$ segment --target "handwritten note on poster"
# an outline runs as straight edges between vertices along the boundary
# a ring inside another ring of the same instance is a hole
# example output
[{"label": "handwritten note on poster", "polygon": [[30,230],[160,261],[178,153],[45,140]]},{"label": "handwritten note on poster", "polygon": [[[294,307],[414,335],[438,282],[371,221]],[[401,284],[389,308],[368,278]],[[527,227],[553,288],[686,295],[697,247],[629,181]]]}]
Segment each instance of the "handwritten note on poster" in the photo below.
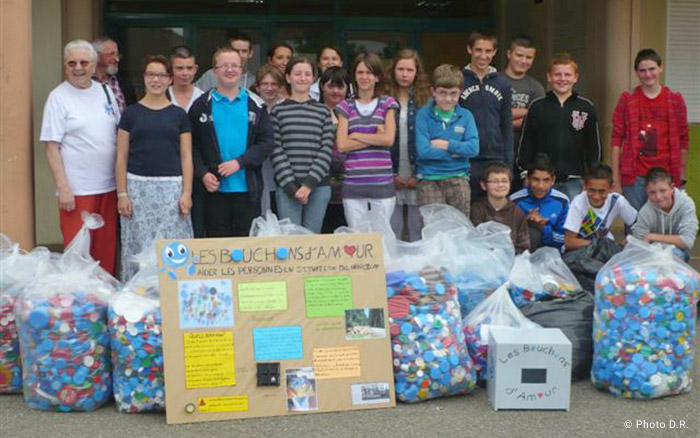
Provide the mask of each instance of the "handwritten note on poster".
[{"label": "handwritten note on poster", "polygon": [[304,279],[305,285],[306,309],[308,318],[331,317],[344,317],[345,310],[353,308],[353,298],[351,276],[324,276],[322,277],[308,277]]},{"label": "handwritten note on poster", "polygon": [[278,327],[261,327],[253,329],[254,354],[256,362],[289,359],[301,359],[303,355],[302,340],[302,329],[298,326],[280,326]]},{"label": "handwritten note on poster", "polygon": [[225,332],[184,333],[185,372],[186,388],[205,388],[227,386],[235,386],[234,347],[233,332]]},{"label": "handwritten note on poster", "polygon": [[282,311],[287,310],[287,293],[286,282],[282,281],[276,282],[242,283],[238,284],[238,289],[239,311],[244,312],[275,311]]},{"label": "handwritten note on poster", "polygon": [[328,379],[352,377],[361,377],[360,349],[358,345],[352,347],[324,348],[317,348],[313,349],[313,366],[315,373],[316,379]]}]

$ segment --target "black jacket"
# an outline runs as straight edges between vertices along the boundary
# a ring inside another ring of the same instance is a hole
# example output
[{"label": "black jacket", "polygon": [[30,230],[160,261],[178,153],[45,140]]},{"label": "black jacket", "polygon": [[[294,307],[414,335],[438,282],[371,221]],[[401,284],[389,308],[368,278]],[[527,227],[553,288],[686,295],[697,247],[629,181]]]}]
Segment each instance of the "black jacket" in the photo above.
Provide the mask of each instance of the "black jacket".
[{"label": "black jacket", "polygon": [[479,161],[485,162],[492,161],[502,161],[512,166],[513,161],[513,138],[511,102],[512,98],[512,86],[494,69],[481,80],[470,68],[466,67],[462,70],[464,78],[464,89],[460,97],[459,104],[464,108],[469,110],[474,116],[479,136],[479,155],[469,160],[473,163]]},{"label": "black jacket", "polygon": [[[273,129],[267,112],[263,105],[257,102],[248,95],[248,130],[246,150],[237,160],[244,171],[249,194],[252,199],[258,199],[262,194],[263,183],[261,169],[261,165],[271,154],[275,146]],[[193,157],[195,177],[200,181],[208,171],[219,177],[217,169],[222,160],[212,116],[211,89],[198,98],[192,105],[188,114],[192,128]]]},{"label": "black jacket", "polygon": [[555,167],[557,180],[563,182],[572,177],[583,177],[586,167],[602,160],[602,149],[596,112],[592,102],[582,97],[575,92],[561,105],[555,93],[550,90],[544,97],[533,101],[524,120],[518,155],[518,164],[522,170],[527,170],[539,152],[547,155]]}]

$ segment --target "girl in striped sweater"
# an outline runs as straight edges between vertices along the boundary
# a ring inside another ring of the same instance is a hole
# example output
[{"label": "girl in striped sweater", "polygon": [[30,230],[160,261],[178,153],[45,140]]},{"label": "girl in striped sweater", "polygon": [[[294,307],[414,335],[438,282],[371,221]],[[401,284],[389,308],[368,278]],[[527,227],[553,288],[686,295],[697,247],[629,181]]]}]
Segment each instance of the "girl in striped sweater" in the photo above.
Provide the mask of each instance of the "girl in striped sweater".
[{"label": "girl in striped sweater", "polygon": [[331,192],[328,178],[332,156],[334,138],[332,121],[330,112],[326,106],[310,98],[309,91],[314,79],[314,68],[311,59],[301,57],[292,59],[287,65],[285,76],[290,97],[273,108],[271,117],[276,143],[272,158],[277,188],[275,195],[280,218],[289,218],[293,223],[303,226],[315,233],[320,233]]},{"label": "girl in striped sweater", "polygon": [[394,98],[380,95],[382,75],[382,66],[380,58],[373,54],[361,54],[354,61],[350,72],[354,88],[357,92],[356,97],[347,99],[336,106],[335,110],[338,117],[337,146],[339,152],[348,152],[345,164],[345,177],[342,190],[344,211],[348,225],[352,228],[356,228],[369,209],[378,211],[389,222],[394,210],[396,202],[392,164],[391,149],[394,143],[396,129],[395,112],[398,105]]}]

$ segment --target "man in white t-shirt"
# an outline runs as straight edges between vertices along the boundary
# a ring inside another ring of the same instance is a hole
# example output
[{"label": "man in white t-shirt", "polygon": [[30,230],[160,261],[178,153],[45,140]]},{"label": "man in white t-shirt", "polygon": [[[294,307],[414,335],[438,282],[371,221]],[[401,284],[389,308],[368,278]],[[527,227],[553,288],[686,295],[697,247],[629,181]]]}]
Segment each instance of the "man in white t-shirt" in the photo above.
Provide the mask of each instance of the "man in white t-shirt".
[{"label": "man in white t-shirt", "polygon": [[565,230],[565,246],[568,251],[586,247],[596,240],[604,238],[615,239],[610,231],[613,223],[618,218],[622,218],[628,227],[634,224],[638,213],[621,194],[611,192],[613,180],[611,167],[603,163],[595,163],[585,176],[584,191],[573,198],[564,226]]},{"label": "man in white t-shirt", "polygon": [[65,247],[69,244],[82,226],[81,212],[98,213],[103,217],[105,225],[92,233],[91,254],[94,259],[99,261],[103,268],[114,275],[115,271],[117,228],[117,199],[114,173],[116,157],[116,130],[120,115],[117,100],[109,87],[92,80],[97,60],[97,53],[89,42],[82,40],[73,40],[64,47],[64,63],[66,80],[50,93],[44,109],[40,140],[46,144],[47,158],[56,183],[61,227]]},{"label": "man in white t-shirt", "polygon": [[[179,106],[188,112],[194,101],[202,95],[203,91],[192,83],[199,67],[191,50],[186,46],[178,46],[173,49],[170,56],[173,73],[173,83],[168,89],[167,93],[169,98],[175,105]],[[191,213],[192,224],[195,238],[205,237],[204,226],[204,220],[205,210],[204,206],[205,196],[205,190],[201,182],[196,177],[193,183],[193,190],[192,194],[193,202]]]}]

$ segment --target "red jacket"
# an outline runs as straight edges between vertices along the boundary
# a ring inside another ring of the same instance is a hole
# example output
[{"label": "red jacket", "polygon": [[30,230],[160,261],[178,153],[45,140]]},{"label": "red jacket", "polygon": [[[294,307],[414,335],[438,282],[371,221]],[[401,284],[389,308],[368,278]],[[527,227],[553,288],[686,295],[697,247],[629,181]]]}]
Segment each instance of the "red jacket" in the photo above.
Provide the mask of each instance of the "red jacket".
[{"label": "red jacket", "polygon": [[[620,97],[613,114],[612,146],[621,146],[620,168],[622,185],[633,185],[636,174],[637,159],[641,146],[641,142],[638,136],[640,129],[640,102],[639,95],[635,92],[641,87],[637,87],[631,92],[624,92]],[[686,105],[681,94],[673,92],[664,86],[667,90],[669,115],[668,126],[668,133],[671,169],[668,169],[676,185],[680,186],[681,164],[681,150],[687,150],[689,141],[687,114]]]}]

